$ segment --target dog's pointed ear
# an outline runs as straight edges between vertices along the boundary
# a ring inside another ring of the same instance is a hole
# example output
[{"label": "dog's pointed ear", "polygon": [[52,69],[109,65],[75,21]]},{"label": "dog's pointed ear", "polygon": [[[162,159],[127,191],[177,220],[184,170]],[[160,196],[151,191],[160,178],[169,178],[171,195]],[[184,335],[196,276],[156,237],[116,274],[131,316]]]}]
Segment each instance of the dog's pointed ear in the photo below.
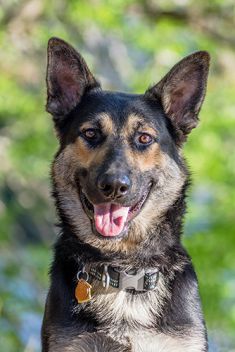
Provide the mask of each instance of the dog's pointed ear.
[{"label": "dog's pointed ear", "polygon": [[46,81],[47,83],[47,101],[46,108],[48,112],[52,114],[55,120],[62,118],[68,114],[80,101],[84,93],[89,90],[99,86],[99,84],[93,76],[84,60],[78,52],[72,47],[61,39],[55,38],[51,38],[48,43],[48,52],[47,75]]},{"label": "dog's pointed ear", "polygon": [[173,67],[169,72],[158,84],[147,90],[146,96],[161,102],[163,108],[166,115],[170,120],[176,131],[177,141],[180,144],[185,141],[188,134],[191,130],[197,126],[198,120],[198,115],[205,96],[209,66],[210,56],[206,51],[199,51],[188,56]]}]

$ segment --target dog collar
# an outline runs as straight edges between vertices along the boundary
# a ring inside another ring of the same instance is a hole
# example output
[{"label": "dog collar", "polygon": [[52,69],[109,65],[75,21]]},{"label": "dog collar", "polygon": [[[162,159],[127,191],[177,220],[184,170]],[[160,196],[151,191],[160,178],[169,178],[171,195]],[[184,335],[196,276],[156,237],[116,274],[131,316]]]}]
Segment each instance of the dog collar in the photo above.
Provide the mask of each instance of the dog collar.
[{"label": "dog collar", "polygon": [[78,302],[78,303],[82,303],[89,302],[92,298],[92,282],[95,280],[101,281],[104,288],[107,290],[110,286],[116,289],[121,290],[126,290],[131,289],[136,291],[143,292],[153,290],[156,288],[159,277],[159,271],[155,269],[145,269],[124,271],[117,267],[113,267],[109,265],[93,266],[92,265],[87,268],[84,265],[82,268],[77,274],[77,283],[75,291],[75,296]]},{"label": "dog collar", "polygon": [[99,267],[91,266],[89,271],[89,275],[92,281],[94,279],[102,282],[103,287],[107,289],[111,286],[114,288],[121,290],[126,289],[133,289],[137,291],[146,291],[153,290],[156,288],[159,276],[159,271],[155,269],[145,269],[124,271],[117,267],[113,267],[109,265],[104,265]]},{"label": "dog collar", "polygon": [[156,268],[152,269],[143,269],[135,270],[135,269],[123,271],[120,267],[114,267],[110,265],[101,265],[97,266],[91,265],[88,267],[84,265],[81,270],[77,274],[77,279],[83,279],[87,282],[91,283],[95,280],[101,281],[104,288],[108,290],[109,286],[120,290],[125,289],[133,289],[137,291],[144,291],[153,290],[156,288],[159,276],[159,272]]}]

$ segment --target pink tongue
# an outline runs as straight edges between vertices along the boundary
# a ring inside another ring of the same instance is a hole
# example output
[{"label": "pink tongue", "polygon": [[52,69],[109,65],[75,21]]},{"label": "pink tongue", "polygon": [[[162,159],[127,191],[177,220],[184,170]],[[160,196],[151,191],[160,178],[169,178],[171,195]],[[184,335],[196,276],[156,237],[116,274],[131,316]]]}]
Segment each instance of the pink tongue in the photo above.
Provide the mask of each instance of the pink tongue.
[{"label": "pink tongue", "polygon": [[120,205],[108,203],[102,203],[104,204],[94,205],[94,216],[96,229],[101,235],[106,236],[116,236],[120,234],[123,230],[127,219],[129,208],[130,207],[124,207]]}]

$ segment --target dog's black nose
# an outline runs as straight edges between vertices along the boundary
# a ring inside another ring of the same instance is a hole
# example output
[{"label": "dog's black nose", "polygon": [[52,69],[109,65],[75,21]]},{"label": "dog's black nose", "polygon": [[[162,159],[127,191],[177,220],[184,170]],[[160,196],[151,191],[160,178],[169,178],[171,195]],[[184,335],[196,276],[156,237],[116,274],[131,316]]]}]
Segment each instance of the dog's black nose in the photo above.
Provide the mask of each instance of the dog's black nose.
[{"label": "dog's black nose", "polygon": [[106,198],[111,198],[115,199],[116,198],[120,198],[125,195],[126,195],[131,185],[131,183],[129,177],[125,175],[118,175],[102,174],[98,179],[98,187],[99,189]]}]

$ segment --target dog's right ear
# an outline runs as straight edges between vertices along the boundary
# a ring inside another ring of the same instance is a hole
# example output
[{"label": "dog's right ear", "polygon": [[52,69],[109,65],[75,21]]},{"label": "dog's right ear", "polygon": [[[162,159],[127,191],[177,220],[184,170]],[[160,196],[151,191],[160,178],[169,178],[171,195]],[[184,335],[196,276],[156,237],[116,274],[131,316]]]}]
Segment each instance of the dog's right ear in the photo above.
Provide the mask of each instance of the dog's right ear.
[{"label": "dog's right ear", "polygon": [[80,101],[84,93],[91,89],[99,86],[99,84],[93,76],[84,60],[78,52],[72,47],[61,39],[55,38],[51,38],[48,43],[48,52],[47,75],[46,81],[47,83],[47,99],[46,110],[53,115],[54,120],[57,121],[61,120],[73,110]]}]

